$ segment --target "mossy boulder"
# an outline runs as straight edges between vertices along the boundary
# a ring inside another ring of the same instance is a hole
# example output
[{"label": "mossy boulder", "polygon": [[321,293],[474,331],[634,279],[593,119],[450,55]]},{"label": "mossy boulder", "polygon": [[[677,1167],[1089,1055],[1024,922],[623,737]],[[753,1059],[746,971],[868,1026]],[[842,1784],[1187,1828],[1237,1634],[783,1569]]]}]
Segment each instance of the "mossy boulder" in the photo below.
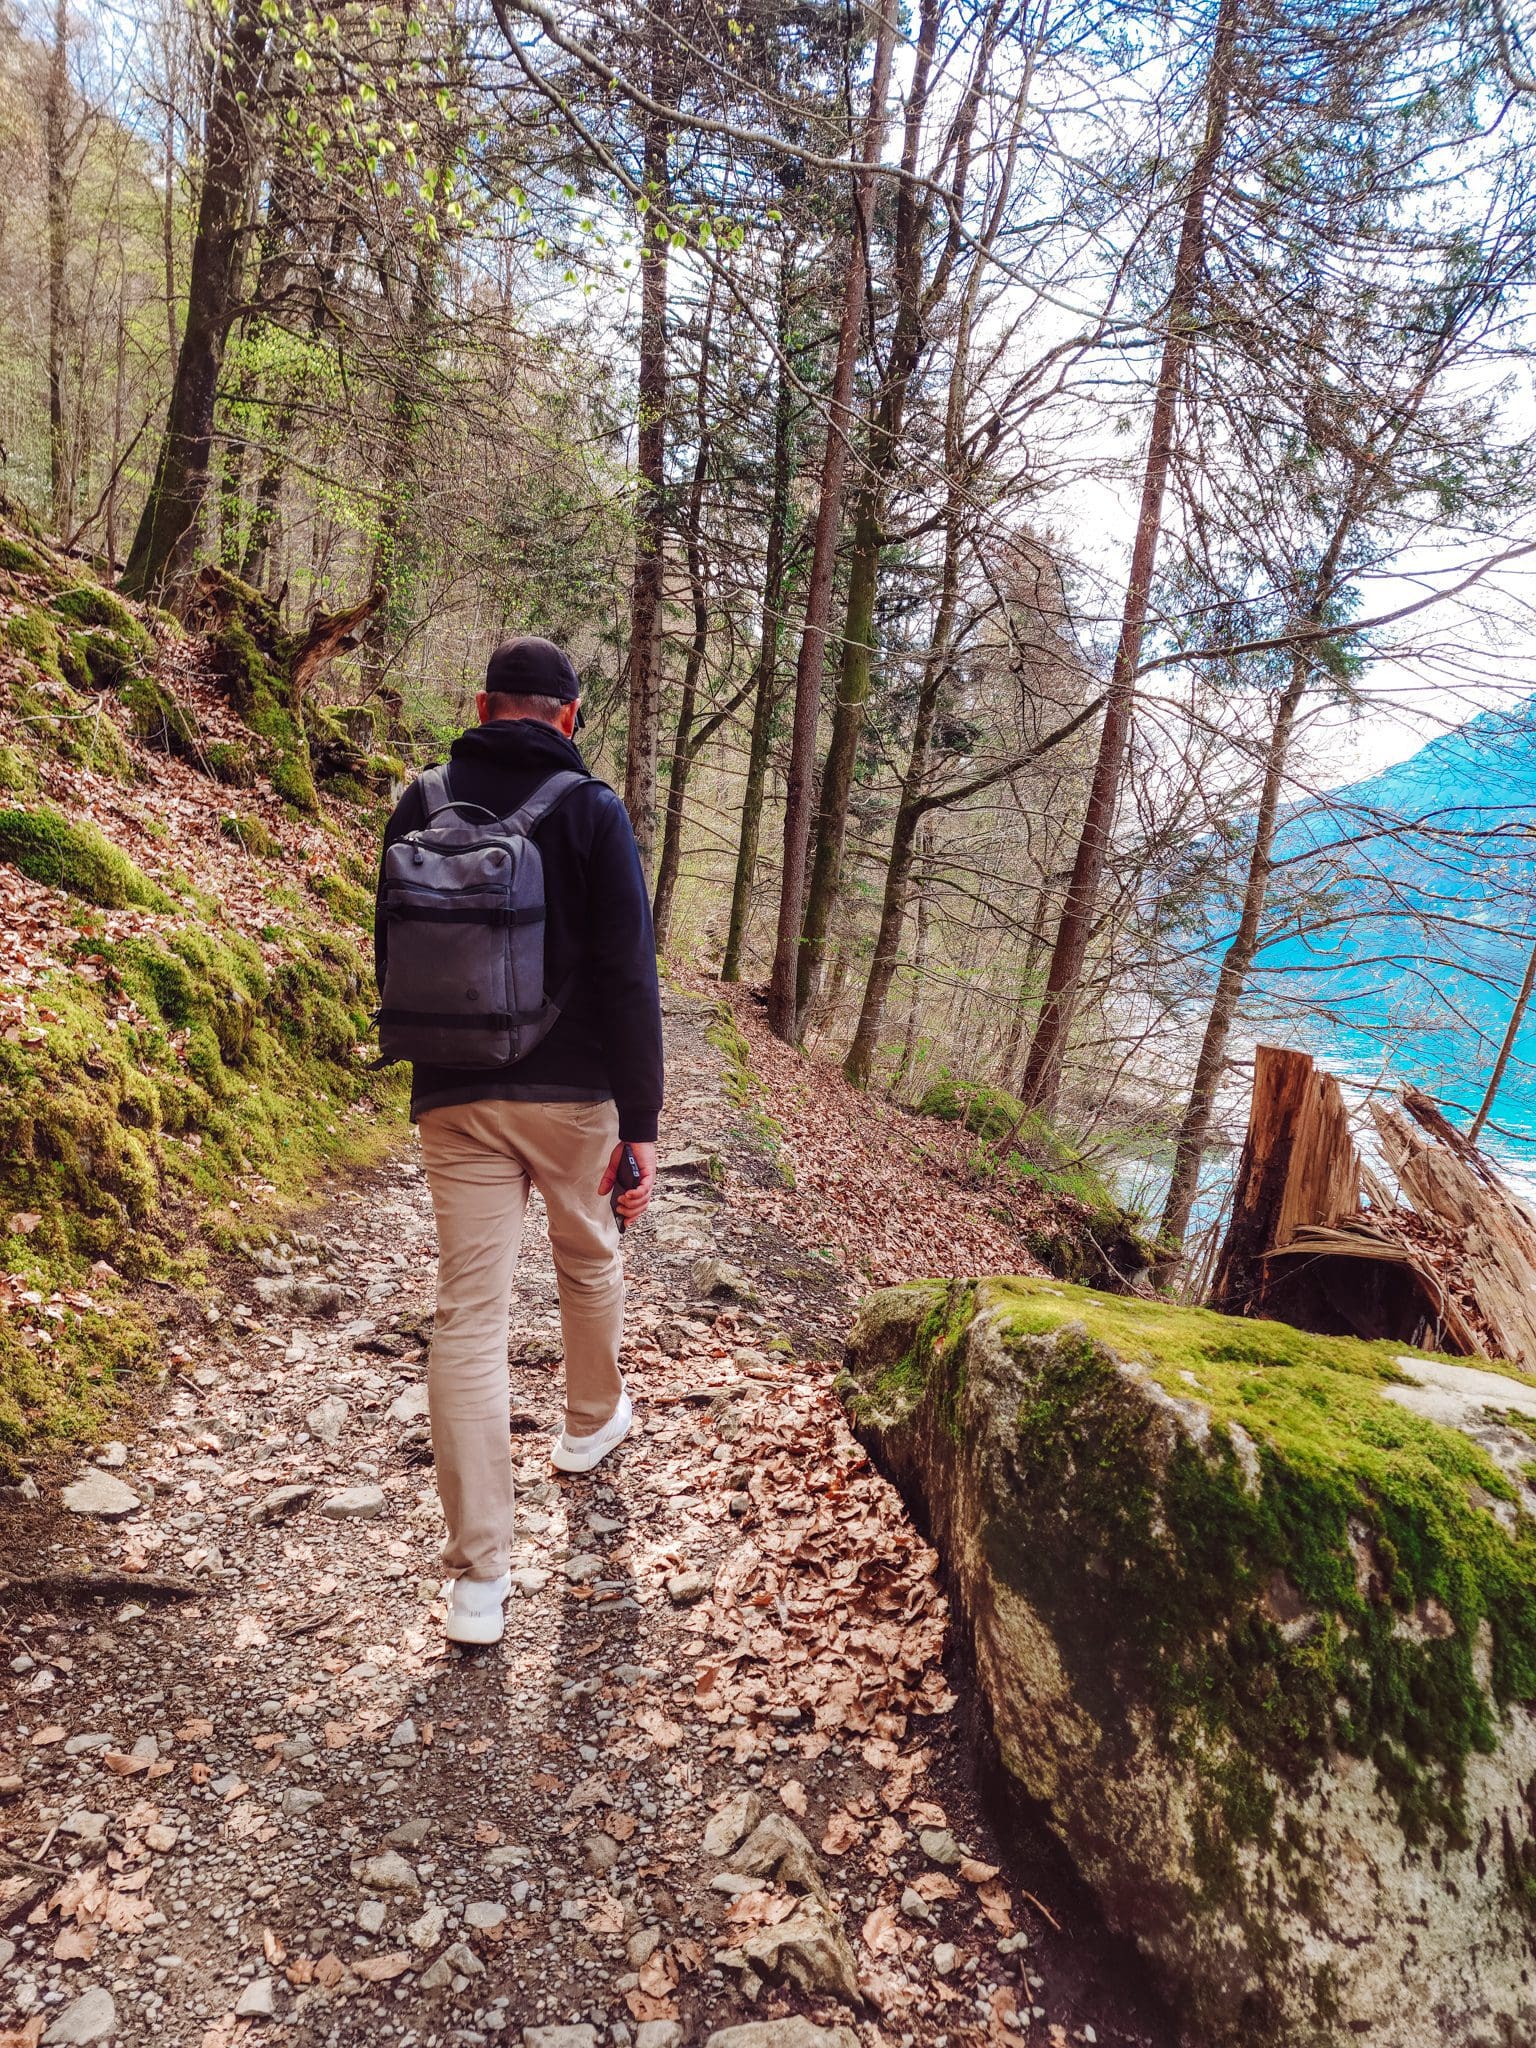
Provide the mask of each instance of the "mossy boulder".
[{"label": "mossy boulder", "polygon": [[94,583],[78,583],[57,592],[50,601],[52,611],[72,627],[99,628],[111,633],[132,649],[140,661],[152,659],[155,642],[127,604],[113,593]]},{"label": "mossy boulder", "polygon": [[1536,1497],[1528,1483],[1536,1378],[1029,1279],[887,1289],[864,1304],[840,1385],[860,1438],[905,1494],[938,1546],[1006,1769],[1072,1855],[1112,1925],[1136,1939],[1205,2048],[1485,2048],[1536,2037],[1536,1714]]},{"label": "mossy boulder", "polygon": [[195,715],[166,685],[149,675],[134,675],[121,689],[122,700],[128,711],[135,736],[156,750],[189,759],[199,759],[201,752],[199,731]]},{"label": "mossy boulder", "polygon": [[9,863],[36,882],[55,887],[105,908],[137,907],[166,913],[177,909],[173,900],[91,824],[73,822],[45,806],[30,810],[0,808],[0,861]]}]

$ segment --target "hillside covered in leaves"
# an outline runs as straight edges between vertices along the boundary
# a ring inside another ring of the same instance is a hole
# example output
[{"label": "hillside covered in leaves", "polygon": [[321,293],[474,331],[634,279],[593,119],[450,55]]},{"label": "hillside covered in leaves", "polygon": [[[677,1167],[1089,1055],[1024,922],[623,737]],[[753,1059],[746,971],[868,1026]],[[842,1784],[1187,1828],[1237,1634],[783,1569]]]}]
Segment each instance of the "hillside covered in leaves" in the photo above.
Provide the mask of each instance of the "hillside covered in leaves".
[{"label": "hillside covered in leaves", "polygon": [[0,527],[0,858],[7,913],[0,931],[0,1460],[42,1437],[89,1428],[122,1375],[150,1359],[153,1329],[130,1284],[161,1278],[196,1284],[208,1248],[264,1234],[263,1210],[326,1162],[370,1154],[398,1128],[403,1089],[356,1057],[373,1001],[368,935],[376,829],[401,764],[384,752],[374,714],[307,703],[296,681],[306,649],[283,633],[273,608],[235,580],[206,571],[186,629],[168,613],[126,603],[10,517]]}]

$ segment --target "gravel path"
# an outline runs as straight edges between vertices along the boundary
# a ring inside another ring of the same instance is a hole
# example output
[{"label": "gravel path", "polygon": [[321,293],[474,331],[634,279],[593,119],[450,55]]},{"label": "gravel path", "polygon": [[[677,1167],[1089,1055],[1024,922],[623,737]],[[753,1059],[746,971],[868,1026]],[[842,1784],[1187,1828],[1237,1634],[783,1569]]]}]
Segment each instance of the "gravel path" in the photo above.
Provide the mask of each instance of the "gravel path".
[{"label": "gravel path", "polygon": [[548,1465],[559,1351],[552,1276],[541,1228],[531,1218],[511,1345],[520,1532],[507,1637],[495,1650],[461,1654],[440,1642],[439,1522],[423,1410],[435,1247],[424,1180],[412,1156],[340,1190],[287,1240],[227,1266],[210,1301],[182,1302],[173,1373],[119,1444],[0,1503],[0,1604],[0,2048],[109,2041],[223,2048],[242,2040],[423,2048],[504,2040],[541,2048],[675,2048],[724,2036],[726,2048],[948,2048],[985,2040],[1139,2048],[1171,2038],[1038,1839],[1013,1827],[1000,1848],[992,1784],[975,1770],[974,1720],[945,1651],[946,1610],[929,1551],[847,1431],[830,1386],[854,1291],[824,1253],[782,1235],[772,1169],[724,1096],[703,1003],[669,997],[670,1097],[660,1201],[631,1237],[630,1378],[642,1424],[624,1450],[590,1478],[558,1480]]}]

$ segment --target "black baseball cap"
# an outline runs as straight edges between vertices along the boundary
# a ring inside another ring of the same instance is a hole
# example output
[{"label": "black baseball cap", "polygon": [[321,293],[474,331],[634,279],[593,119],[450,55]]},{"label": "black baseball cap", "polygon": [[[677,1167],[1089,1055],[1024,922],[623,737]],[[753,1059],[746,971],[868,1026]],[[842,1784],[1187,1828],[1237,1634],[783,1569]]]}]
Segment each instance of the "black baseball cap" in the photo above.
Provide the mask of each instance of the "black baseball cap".
[{"label": "black baseball cap", "polygon": [[543,696],[563,703],[577,701],[582,694],[580,678],[569,656],[552,642],[536,636],[522,636],[499,643],[488,659],[485,686],[487,693],[511,696]]}]

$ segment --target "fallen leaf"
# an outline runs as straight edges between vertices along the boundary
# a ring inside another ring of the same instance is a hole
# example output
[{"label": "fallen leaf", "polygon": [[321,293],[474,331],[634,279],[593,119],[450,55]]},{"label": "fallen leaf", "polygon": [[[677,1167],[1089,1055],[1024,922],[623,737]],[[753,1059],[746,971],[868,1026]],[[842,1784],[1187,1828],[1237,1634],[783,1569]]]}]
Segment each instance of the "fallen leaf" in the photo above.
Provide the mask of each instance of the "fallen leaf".
[{"label": "fallen leaf", "polygon": [[840,1807],[831,1813],[821,1844],[823,1852],[830,1855],[841,1855],[864,1839],[866,1831],[864,1824]]},{"label": "fallen leaf", "polygon": [[99,1930],[95,1925],[87,1927],[70,1926],[60,1929],[52,1951],[54,1959],[59,1961],[80,1960],[89,1961],[95,1956],[99,1938]]},{"label": "fallen leaf", "polygon": [[1000,1867],[967,1857],[962,1859],[958,1866],[959,1875],[965,1881],[979,1886],[987,1884],[998,1876]]},{"label": "fallen leaf", "polygon": [[795,1779],[789,1779],[781,1786],[779,1796],[786,1809],[798,1817],[804,1817],[807,1811],[807,1795],[803,1784]]}]

